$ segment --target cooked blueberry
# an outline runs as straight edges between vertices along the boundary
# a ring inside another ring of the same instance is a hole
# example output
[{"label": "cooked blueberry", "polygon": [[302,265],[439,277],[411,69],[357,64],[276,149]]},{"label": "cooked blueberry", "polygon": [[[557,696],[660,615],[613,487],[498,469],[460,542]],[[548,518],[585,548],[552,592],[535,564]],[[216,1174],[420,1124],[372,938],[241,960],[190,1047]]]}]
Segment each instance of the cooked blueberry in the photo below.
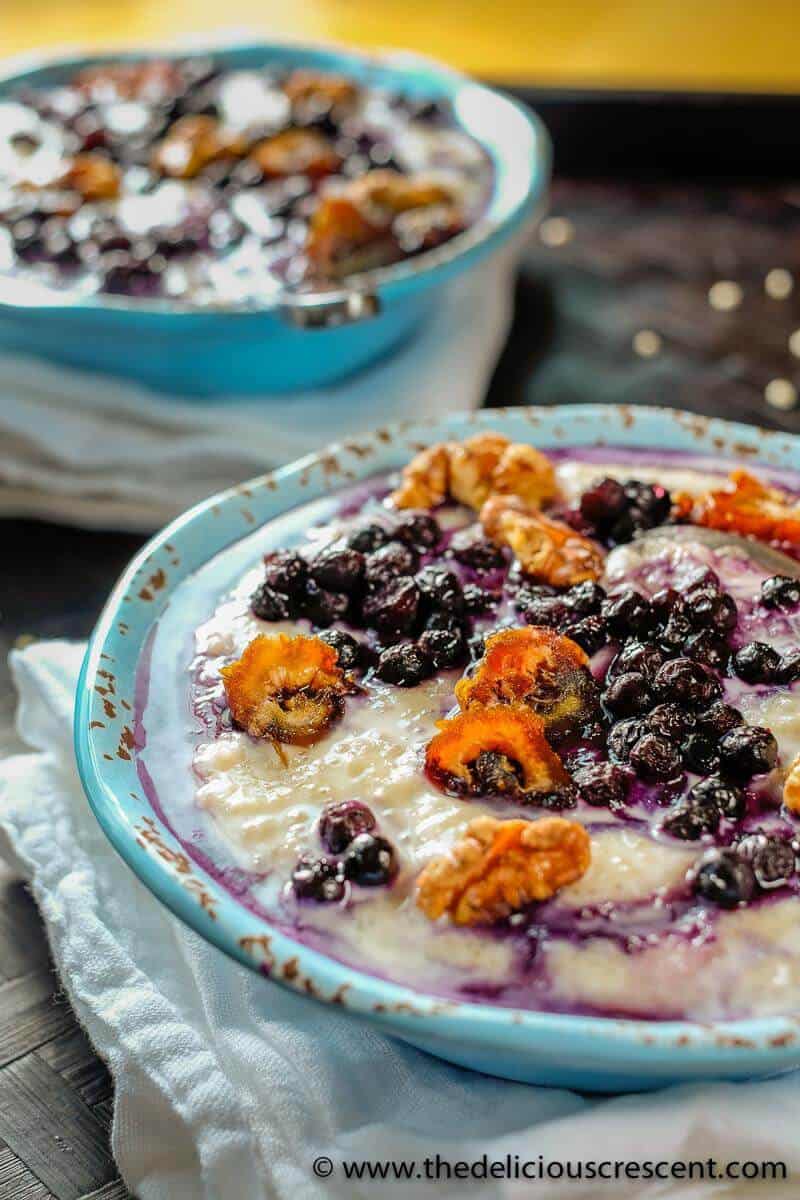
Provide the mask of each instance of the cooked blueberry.
[{"label": "cooked blueberry", "polygon": [[646,712],[652,703],[652,698],[645,675],[635,672],[627,672],[620,675],[616,675],[604,692],[602,698],[605,706],[615,717],[631,717]]},{"label": "cooked blueberry", "polygon": [[466,641],[461,633],[444,630],[429,630],[423,631],[418,640],[419,649],[430,659],[436,669],[448,669],[463,665],[468,657]]},{"label": "cooked blueberry", "polygon": [[761,601],[768,608],[788,610],[796,607],[800,602],[800,580],[792,577],[781,575],[777,575],[764,580],[761,585]]},{"label": "cooked blueberry", "polygon": [[702,628],[710,628],[722,635],[729,633],[737,625],[738,611],[734,598],[728,593],[718,593],[704,588],[688,595],[686,601],[687,614],[695,625]]},{"label": "cooked blueberry", "polygon": [[263,620],[270,621],[276,621],[288,619],[291,614],[289,597],[272,589],[268,584],[264,583],[257,588],[250,597],[250,608],[254,615]]},{"label": "cooked blueberry", "polygon": [[754,873],[750,865],[731,850],[721,850],[701,865],[695,880],[695,890],[702,897],[723,908],[732,909],[752,899],[756,886]]},{"label": "cooked blueberry", "polygon": [[709,566],[698,566],[692,573],[689,578],[684,580],[683,587],[684,596],[693,593],[699,589],[703,589],[720,593],[723,588],[718,574]]},{"label": "cooked blueberry", "polygon": [[574,623],[563,627],[561,633],[575,642],[590,656],[596,653],[608,643],[609,636],[605,622],[600,615],[590,615]]},{"label": "cooked blueberry", "polygon": [[350,603],[350,598],[343,592],[331,592],[326,588],[320,587],[315,579],[309,579],[305,587],[301,601],[303,612],[313,624],[321,626],[332,625],[334,621],[341,621],[346,614]]},{"label": "cooked blueberry", "polygon": [[784,684],[789,684],[800,678],[800,649],[795,648],[784,652],[781,656],[779,665],[775,675],[776,682]]},{"label": "cooked blueberry", "polygon": [[433,665],[430,658],[417,644],[408,642],[387,648],[381,652],[375,671],[376,676],[385,682],[402,687],[412,687],[416,686],[431,675]]},{"label": "cooked blueberry", "polygon": [[491,592],[471,582],[463,586],[463,598],[465,611],[471,614],[479,614],[485,612],[499,601],[500,597],[498,593]]},{"label": "cooked blueberry", "polygon": [[733,656],[732,663],[734,671],[740,678],[749,683],[767,683],[773,681],[780,666],[781,661],[779,653],[772,647],[763,642],[753,641],[738,649]]},{"label": "cooked blueberry", "polygon": [[458,531],[453,535],[448,548],[449,552],[457,561],[479,572],[496,570],[504,567],[506,562],[503,549],[486,538],[479,528],[471,527]]},{"label": "cooked blueberry", "polygon": [[425,630],[445,630],[466,639],[467,633],[464,614],[454,613],[435,609],[426,616],[424,626]]},{"label": "cooked blueberry", "polygon": [[626,491],[620,482],[612,478],[603,478],[583,493],[580,502],[580,509],[582,516],[600,531],[608,529],[623,512],[627,505]]},{"label": "cooked blueberry", "polygon": [[677,776],[681,770],[681,758],[679,750],[671,741],[656,734],[647,732],[634,743],[629,755],[629,762],[631,766],[642,779],[649,782],[659,782],[669,780]]},{"label": "cooked blueberry", "polygon": [[610,679],[632,671],[642,674],[649,680],[653,679],[665,660],[665,653],[654,645],[636,640],[630,640],[624,644],[620,651],[613,661],[609,669],[608,675]]},{"label": "cooked blueberry", "polygon": [[626,481],[624,488],[626,500],[635,516],[635,521],[638,529],[651,528],[664,522],[670,514],[671,506],[671,498],[669,492],[661,485],[647,483],[635,479]]},{"label": "cooked blueberry", "polygon": [[750,835],[738,843],[736,848],[741,857],[750,862],[757,882],[761,888],[768,890],[784,885],[790,881],[797,871],[797,857],[795,849],[791,842],[780,837],[773,837],[759,832]]},{"label": "cooked blueberry", "polygon": [[420,551],[432,549],[441,540],[442,532],[438,522],[434,517],[426,513],[417,513],[404,518],[392,531],[392,536],[412,549]]},{"label": "cooked blueberry", "polygon": [[290,596],[297,596],[302,593],[308,574],[308,565],[305,559],[293,551],[282,550],[269,553],[264,557],[265,569],[265,579],[268,585],[276,590]]},{"label": "cooked blueberry", "polygon": [[521,792],[524,778],[520,764],[506,755],[496,751],[482,751],[469,768],[476,787],[481,794],[516,796]]},{"label": "cooked blueberry", "polygon": [[368,593],[364,598],[362,604],[362,616],[365,624],[374,628],[386,639],[396,639],[411,632],[417,624],[420,605],[420,596],[418,588],[412,579],[400,578],[384,590]]},{"label": "cooked blueberry", "polygon": [[674,742],[679,743],[683,741],[692,726],[693,721],[692,714],[678,705],[671,703],[662,703],[653,708],[647,717],[646,723],[649,731]]},{"label": "cooked blueberry", "polygon": [[624,764],[628,762],[634,745],[642,738],[647,731],[646,721],[636,718],[631,718],[619,722],[613,726],[608,735],[608,747],[610,756],[615,763]]},{"label": "cooked blueberry", "polygon": [[676,613],[682,616],[685,615],[683,609],[683,598],[677,590],[669,587],[656,591],[651,598],[651,607],[656,623],[664,625],[672,614]]},{"label": "cooked blueberry", "polygon": [[683,649],[685,656],[690,658],[716,671],[724,671],[727,667],[730,657],[730,650],[724,640],[711,629],[705,629],[692,634],[685,642]]},{"label": "cooked blueberry", "polygon": [[346,632],[336,629],[328,629],[319,634],[320,640],[331,646],[337,651],[338,665],[345,671],[356,669],[364,664],[364,659],[362,653],[362,646],[356,638]]},{"label": "cooked blueberry", "polygon": [[598,748],[604,747],[607,739],[607,729],[601,718],[598,717],[587,720],[581,727],[580,732],[580,736],[583,741],[589,745]]},{"label": "cooked blueberry", "polygon": [[444,567],[432,564],[422,568],[415,576],[415,581],[425,604],[429,607],[455,614],[462,613],[464,606],[464,598],[460,580],[453,572]]},{"label": "cooked blueberry", "polygon": [[309,856],[303,856],[294,867],[291,878],[292,888],[298,899],[306,899],[321,902],[333,902],[341,900],[345,891],[344,883],[336,864],[322,858],[315,859]]},{"label": "cooked blueberry", "polygon": [[682,656],[666,663],[657,672],[654,682],[655,691],[665,701],[672,702],[692,708],[705,708],[722,694],[721,682],[703,665]]},{"label": "cooked blueberry", "polygon": [[682,611],[676,609],[671,614],[658,635],[659,644],[670,654],[680,653],[693,633],[693,628],[689,620]]},{"label": "cooked blueberry", "polygon": [[625,803],[630,783],[630,773],[622,767],[603,762],[590,764],[573,772],[572,778],[579,791],[581,798],[588,804],[595,807],[605,807],[613,810],[622,807]]},{"label": "cooked blueberry", "polygon": [[688,841],[696,841],[705,834],[714,833],[718,829],[721,818],[718,809],[712,804],[706,804],[700,799],[694,798],[690,795],[671,810],[663,822],[663,830],[677,839]]},{"label": "cooked blueberry", "polygon": [[570,614],[561,596],[548,594],[545,589],[523,588],[517,593],[516,604],[527,624],[534,625],[548,626],[552,628],[562,628],[570,622]]},{"label": "cooked blueberry", "polygon": [[681,748],[684,765],[688,770],[697,774],[705,775],[714,770],[719,764],[719,752],[716,739],[701,732],[693,732],[688,735],[684,741]]},{"label": "cooked blueberry", "polygon": [[390,535],[387,529],[376,523],[370,523],[350,533],[347,539],[347,543],[350,548],[366,555],[371,554],[389,542]]},{"label": "cooked blueberry", "polygon": [[331,854],[340,855],[353,841],[358,835],[373,830],[376,824],[374,815],[367,805],[355,800],[347,800],[327,805],[322,811],[319,821],[319,831],[322,842]]},{"label": "cooked blueberry", "polygon": [[364,572],[365,558],[359,551],[345,547],[334,547],[320,551],[309,564],[309,571],[312,577],[321,587],[337,592],[354,593],[360,585]]},{"label": "cooked blueberry", "polygon": [[739,725],[730,730],[719,740],[721,771],[732,778],[745,782],[754,776],[769,772],[776,765],[778,758],[778,748],[776,740],[768,729],[758,726]]},{"label": "cooked blueberry", "polygon": [[358,835],[350,845],[342,861],[345,877],[358,885],[369,887],[387,885],[397,873],[397,862],[395,852],[390,842],[385,838],[368,833],[363,833]]},{"label": "cooked blueberry", "polygon": [[611,632],[619,636],[640,635],[647,632],[652,623],[652,612],[648,600],[633,588],[627,587],[607,597],[602,606],[601,614],[606,621]]},{"label": "cooked blueberry", "polygon": [[578,797],[577,789],[569,783],[555,791],[547,793],[536,793],[529,796],[529,803],[549,811],[561,811],[576,808]]},{"label": "cooked blueberry", "polygon": [[562,598],[575,617],[583,617],[599,613],[603,602],[606,598],[606,590],[596,582],[588,580],[569,588]]},{"label": "cooked blueberry", "polygon": [[743,716],[738,710],[722,701],[718,700],[696,715],[696,721],[699,728],[704,732],[718,739],[734,727],[744,724]]},{"label": "cooked blueberry", "polygon": [[412,576],[416,571],[418,559],[415,551],[400,543],[390,543],[380,548],[365,559],[365,579],[368,585],[375,588],[386,587],[396,582],[399,577]]},{"label": "cooked blueberry", "polygon": [[731,821],[741,820],[747,813],[747,803],[744,791],[719,775],[711,775],[693,786],[689,793],[690,797],[707,806],[714,806],[721,817]]}]

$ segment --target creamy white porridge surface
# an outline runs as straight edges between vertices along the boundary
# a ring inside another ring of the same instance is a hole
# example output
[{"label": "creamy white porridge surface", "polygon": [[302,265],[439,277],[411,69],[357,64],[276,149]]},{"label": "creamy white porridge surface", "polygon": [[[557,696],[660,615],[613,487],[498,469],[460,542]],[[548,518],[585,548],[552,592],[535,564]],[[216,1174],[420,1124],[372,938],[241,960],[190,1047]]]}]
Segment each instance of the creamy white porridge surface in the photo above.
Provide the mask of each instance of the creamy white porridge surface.
[{"label": "creamy white porridge surface", "polygon": [[[800,603],[765,604],[761,587],[770,574],[734,543],[712,547],[688,539],[642,549],[636,540],[609,547],[599,584],[612,599],[631,586],[655,613],[670,587],[685,600],[714,579],[712,594],[733,598],[681,633],[682,645],[665,651],[678,619],[662,633],[623,625],[596,596],[592,613],[553,616],[555,601],[575,593],[521,577],[511,557],[483,570],[454,554],[459,532],[477,519],[467,506],[450,504],[433,510],[443,533],[437,546],[418,547],[416,573],[438,565],[454,573],[461,588],[489,592],[486,608],[462,619],[474,644],[462,661],[431,668],[414,685],[399,685],[380,657],[388,644],[408,645],[411,635],[389,637],[346,613],[329,624],[290,612],[257,616],[275,597],[253,600],[265,576],[258,555],[274,548],[265,528],[236,584],[202,600],[193,646],[173,651],[173,694],[189,695],[182,733],[168,735],[164,695],[149,698],[142,714],[148,742],[139,754],[163,809],[189,850],[200,848],[251,905],[317,948],[361,969],[438,994],[524,1007],[663,1018],[719,1019],[790,1011],[800,1005],[800,906],[794,869],[796,819],[782,802],[783,779],[800,747],[800,711],[790,658],[800,645]],[[588,627],[580,631],[596,690],[595,709],[550,740],[567,771],[559,787],[547,792],[442,786],[425,757],[439,726],[459,712],[455,685],[484,661],[474,639],[500,628],[539,629],[546,615],[559,635],[590,616],[603,626],[591,645]],[[419,902],[419,877],[432,862],[447,861],[471,821],[482,816],[499,821],[560,819],[586,828],[592,857],[578,878],[496,920],[459,923],[452,914],[432,919]],[[336,718],[321,736],[304,745],[254,735],[230,719],[222,670],[238,662],[256,637],[320,633],[320,624],[346,631],[369,649]],[[603,475],[699,496],[721,482],[703,463],[643,453],[633,463],[611,451],[554,455],[560,516],[580,506],[582,495]],[[323,897],[293,884],[299,863],[331,862],[319,821],[332,806],[345,802],[366,806],[374,822],[366,834],[389,843],[393,869],[377,884],[341,872]],[[686,645],[714,679],[703,702],[676,700],[689,722],[674,739],[675,769],[648,761],[651,713],[671,705],[663,664],[687,660]],[[398,516],[385,508],[379,486],[360,511],[304,530],[293,542],[309,558],[370,525],[391,529]],[[733,727],[771,730],[777,749],[763,771],[740,767],[752,747],[719,749]],[[601,803],[595,785],[597,766],[609,767],[623,798]],[[726,730],[702,724],[712,707],[729,706],[738,716]],[[783,666],[768,668],[748,646],[769,645]],[[706,805],[705,779],[714,785],[712,818]],[[619,728],[627,722],[637,750],[632,753]],[[646,671],[636,657],[642,644],[650,648]],[[222,555],[213,578],[230,580]],[[613,691],[621,674],[640,678]],[[191,786],[170,787],[178,770]],[[723,877],[707,881],[719,861]]]}]

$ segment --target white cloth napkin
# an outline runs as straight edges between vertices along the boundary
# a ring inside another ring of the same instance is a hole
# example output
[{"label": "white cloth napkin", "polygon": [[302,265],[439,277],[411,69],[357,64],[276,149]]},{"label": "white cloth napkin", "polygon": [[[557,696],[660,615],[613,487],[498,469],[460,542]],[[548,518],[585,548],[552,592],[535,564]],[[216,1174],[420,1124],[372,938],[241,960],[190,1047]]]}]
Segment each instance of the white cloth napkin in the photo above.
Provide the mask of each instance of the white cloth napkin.
[{"label": "white cloth napkin", "polygon": [[[139,1200],[409,1200],[481,1196],[482,1200],[557,1200],[596,1196],[682,1200],[725,1196],[796,1197],[800,1155],[797,1127],[800,1073],[758,1083],[684,1086],[645,1096],[588,1099],[578,1094],[505,1082],[447,1065],[238,966],[170,916],[117,857],[92,817],[76,777],[71,746],[72,703],[83,647],[55,641],[12,654],[12,671],[20,694],[18,730],[32,752],[7,759],[0,769],[0,851],[29,879],[44,917],[57,967],[76,1012],[117,1081],[112,1146],[122,1175]],[[344,1179],[341,1160],[417,1160],[438,1155],[449,1161],[504,1160],[506,1155],[576,1164],[588,1160],[784,1160],[790,1170],[790,1182],[771,1187],[687,1182],[475,1182],[359,1182]],[[333,1175],[315,1178],[312,1164],[319,1155],[331,1158]]]},{"label": "white cloth napkin", "polygon": [[243,399],[228,397],[196,402],[155,393],[123,381],[12,355],[0,355],[0,515],[35,516],[90,527],[151,531],[202,498],[342,438],[403,419],[420,420],[451,411],[474,409],[480,404],[510,323],[513,271],[518,248],[513,247],[488,266],[449,284],[433,317],[400,350],[327,389]]}]

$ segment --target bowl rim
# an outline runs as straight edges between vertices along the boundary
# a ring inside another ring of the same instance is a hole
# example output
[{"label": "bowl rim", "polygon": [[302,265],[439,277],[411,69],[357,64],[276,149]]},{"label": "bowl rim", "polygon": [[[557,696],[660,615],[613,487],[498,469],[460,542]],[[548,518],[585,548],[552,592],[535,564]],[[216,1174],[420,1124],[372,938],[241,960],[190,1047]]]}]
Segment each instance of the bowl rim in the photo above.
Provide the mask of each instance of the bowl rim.
[{"label": "bowl rim", "polygon": [[[449,415],[424,424],[399,423],[347,443],[337,443],[266,475],[217,493],[179,516],[140,548],[112,591],[90,639],[79,677],[75,704],[74,747],[79,776],[93,813],[117,852],[160,902],[189,926],[228,955],[285,986],[401,1031],[430,1033],[452,1040],[469,1036],[494,1045],[513,1044],[527,1033],[534,1039],[569,1036],[571,1047],[589,1053],[646,1050],[654,1063],[681,1054],[688,1064],[743,1064],[748,1057],[777,1070],[797,1061],[800,1038],[800,1015],[774,1015],[726,1021],[661,1020],[545,1012],[446,999],[357,970],[304,945],[263,918],[256,917],[193,862],[190,880],[177,878],[174,852],[185,849],[166,826],[159,826],[159,838],[145,844],[123,800],[104,776],[103,762],[114,757],[103,750],[93,713],[109,671],[119,649],[137,664],[157,614],[153,608],[134,649],[124,644],[117,628],[121,615],[129,616],[142,580],[151,580],[154,563],[173,556],[187,530],[198,529],[233,505],[247,515],[243,529],[218,544],[208,537],[200,562],[179,574],[148,602],[166,603],[173,588],[211,558],[256,530],[247,507],[260,489],[281,500],[281,490],[318,472],[330,492],[342,474],[336,455],[351,455],[353,483],[401,466],[411,447],[505,423],[529,421],[532,434],[540,423],[567,420],[571,429],[587,422],[594,430],[608,428],[610,413],[621,431],[634,428],[637,420],[673,423],[687,435],[706,439],[709,455],[723,456],[722,446],[764,468],[786,466],[781,460],[796,454],[800,471],[800,438],[790,434],[656,406],[596,404],[485,410]],[[217,898],[226,920],[210,915],[202,895],[187,883],[200,879]],[[259,523],[264,524],[325,492],[321,490],[279,507]],[[369,452],[373,452],[398,462],[369,463]],[[622,445],[598,433],[593,444]],[[559,434],[564,445],[581,444]],[[135,777],[132,760],[125,770]],[[251,932],[242,938],[242,925]],[[405,457],[395,447],[401,442]]]},{"label": "bowl rim", "polygon": [[[186,301],[163,298],[141,300],[99,293],[83,296],[36,279],[0,271],[0,312],[80,313],[89,315],[123,313],[143,317],[171,317],[184,320],[273,313],[283,308],[302,310],[315,304],[343,305],[364,294],[390,302],[434,281],[437,272],[449,274],[485,255],[537,220],[546,190],[552,161],[551,141],[539,115],[512,97],[430,57],[403,50],[365,50],[337,43],[310,39],[219,38],[157,47],[146,45],[84,54],[74,50],[17,55],[0,63],[0,102],[7,98],[8,87],[35,81],[36,76],[53,70],[68,71],[99,64],[163,57],[199,58],[214,54],[224,62],[226,56],[247,53],[279,54],[296,53],[311,55],[339,69],[349,61],[357,63],[365,70],[423,71],[442,86],[452,100],[469,88],[490,101],[497,113],[513,114],[526,122],[532,132],[535,150],[529,161],[524,194],[502,220],[491,219],[486,211],[470,227],[438,247],[392,265],[354,274],[341,283],[315,292],[297,293],[286,287],[267,299],[251,302],[212,302],[199,306]],[[478,134],[461,125],[491,156],[495,157]],[[496,178],[488,208],[499,197]]]}]

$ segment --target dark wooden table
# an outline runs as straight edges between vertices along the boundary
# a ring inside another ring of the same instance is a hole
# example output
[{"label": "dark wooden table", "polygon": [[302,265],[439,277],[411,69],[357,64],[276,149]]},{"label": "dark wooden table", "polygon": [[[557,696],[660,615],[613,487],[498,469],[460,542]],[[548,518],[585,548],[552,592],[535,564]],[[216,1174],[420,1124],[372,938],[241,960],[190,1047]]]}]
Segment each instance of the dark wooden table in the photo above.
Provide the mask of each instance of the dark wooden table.
[{"label": "dark wooden table", "polygon": [[[517,289],[514,326],[491,386],[489,404],[551,403],[598,401],[669,404],[800,432],[800,409],[772,408],[765,399],[774,378],[800,387],[789,337],[800,325],[800,199],[785,187],[676,186],[643,178],[634,183],[562,183],[556,188],[550,218],[530,247]],[[33,900],[0,869],[0,1200],[101,1200],[126,1196],[107,1147],[112,1083],[77,1026],[54,975]],[[25,638],[86,637],[112,583],[141,540],[135,536],[70,530],[43,523],[8,521],[0,524],[4,563],[0,581],[0,755],[18,748],[12,728],[14,700],[5,664],[7,650]],[[568,155],[583,135],[588,154],[595,143],[572,119],[563,130]],[[653,157],[653,127],[648,125],[642,152]],[[786,277],[768,273],[787,270],[798,286],[786,295]],[[713,290],[718,283],[735,283],[734,292]],[[555,107],[554,124],[564,119],[562,108]]]}]

